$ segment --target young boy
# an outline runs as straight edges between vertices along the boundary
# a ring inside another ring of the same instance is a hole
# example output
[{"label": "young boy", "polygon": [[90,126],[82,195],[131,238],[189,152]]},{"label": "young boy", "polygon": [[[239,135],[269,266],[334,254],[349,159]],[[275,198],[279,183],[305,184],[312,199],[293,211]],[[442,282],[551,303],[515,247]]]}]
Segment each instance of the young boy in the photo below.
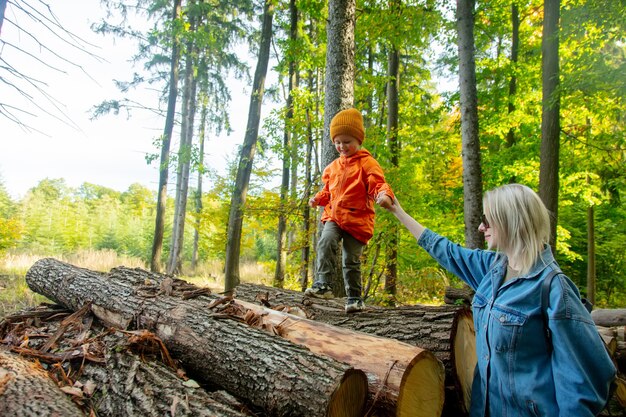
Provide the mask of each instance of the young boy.
[{"label": "young boy", "polygon": [[330,124],[330,136],[340,156],[325,168],[322,177],[324,188],[309,200],[310,207],[325,206],[322,218],[323,228],[317,248],[316,276],[313,285],[304,292],[306,296],[321,298],[333,298],[330,281],[339,241],[342,240],[343,258],[343,277],[347,295],[345,310],[347,314],[365,309],[361,296],[361,282],[360,259],[363,249],[373,235],[375,211],[374,202],[385,208],[392,207],[394,195],[390,186],[386,183],[382,169],[378,163],[367,150],[361,148],[365,135],[362,115],[357,109],[352,108],[337,112]]}]

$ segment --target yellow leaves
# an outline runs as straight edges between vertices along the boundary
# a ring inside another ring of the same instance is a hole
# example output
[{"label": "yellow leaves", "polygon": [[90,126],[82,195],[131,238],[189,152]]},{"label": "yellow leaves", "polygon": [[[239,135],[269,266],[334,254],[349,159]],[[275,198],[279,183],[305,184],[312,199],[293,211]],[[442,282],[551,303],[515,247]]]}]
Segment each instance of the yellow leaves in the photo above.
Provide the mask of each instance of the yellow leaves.
[{"label": "yellow leaves", "polygon": [[0,252],[13,247],[17,246],[17,244],[22,235],[23,227],[21,223],[16,219],[11,218],[7,219],[0,218]]}]

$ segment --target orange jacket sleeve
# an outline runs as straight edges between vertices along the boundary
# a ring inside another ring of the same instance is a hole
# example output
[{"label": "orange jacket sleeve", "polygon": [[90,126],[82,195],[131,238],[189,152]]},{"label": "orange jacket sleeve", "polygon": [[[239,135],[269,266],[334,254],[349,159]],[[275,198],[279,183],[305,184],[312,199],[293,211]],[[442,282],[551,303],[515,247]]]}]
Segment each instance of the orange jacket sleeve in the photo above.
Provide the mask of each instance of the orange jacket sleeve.
[{"label": "orange jacket sleeve", "polygon": [[386,182],[382,168],[374,158],[370,158],[364,166],[365,171],[367,175],[368,195],[369,198],[375,199],[379,193],[383,191],[393,200],[395,196],[389,184]]}]

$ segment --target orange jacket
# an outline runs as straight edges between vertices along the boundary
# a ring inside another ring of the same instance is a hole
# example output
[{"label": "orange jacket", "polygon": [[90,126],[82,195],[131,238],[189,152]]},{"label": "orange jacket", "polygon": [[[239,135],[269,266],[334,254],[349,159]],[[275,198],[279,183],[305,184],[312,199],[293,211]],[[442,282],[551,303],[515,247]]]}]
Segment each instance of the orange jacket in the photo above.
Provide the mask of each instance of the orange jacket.
[{"label": "orange jacket", "polygon": [[313,197],[319,206],[325,206],[321,221],[333,221],[343,230],[349,233],[358,240],[366,244],[373,237],[375,212],[374,207],[376,197],[381,191],[385,191],[388,196],[393,199],[394,195],[390,186],[386,183],[382,169],[379,164],[367,150],[362,149],[350,157],[340,156],[326,167],[322,175],[323,189]]}]

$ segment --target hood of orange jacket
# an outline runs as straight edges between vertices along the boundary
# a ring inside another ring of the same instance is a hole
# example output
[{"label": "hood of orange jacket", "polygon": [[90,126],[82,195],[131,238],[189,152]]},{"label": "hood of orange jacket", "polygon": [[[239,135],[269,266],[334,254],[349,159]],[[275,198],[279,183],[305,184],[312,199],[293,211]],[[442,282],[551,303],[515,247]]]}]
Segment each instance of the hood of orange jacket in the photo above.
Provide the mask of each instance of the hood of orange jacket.
[{"label": "hood of orange jacket", "polygon": [[350,157],[341,156],[326,167],[322,176],[323,188],[314,198],[320,206],[325,206],[321,221],[333,221],[341,228],[363,243],[367,243],[373,237],[375,212],[374,207],[376,197],[381,191],[385,191],[390,198],[395,198],[391,188],[386,182],[382,168],[369,151],[362,149]]}]

